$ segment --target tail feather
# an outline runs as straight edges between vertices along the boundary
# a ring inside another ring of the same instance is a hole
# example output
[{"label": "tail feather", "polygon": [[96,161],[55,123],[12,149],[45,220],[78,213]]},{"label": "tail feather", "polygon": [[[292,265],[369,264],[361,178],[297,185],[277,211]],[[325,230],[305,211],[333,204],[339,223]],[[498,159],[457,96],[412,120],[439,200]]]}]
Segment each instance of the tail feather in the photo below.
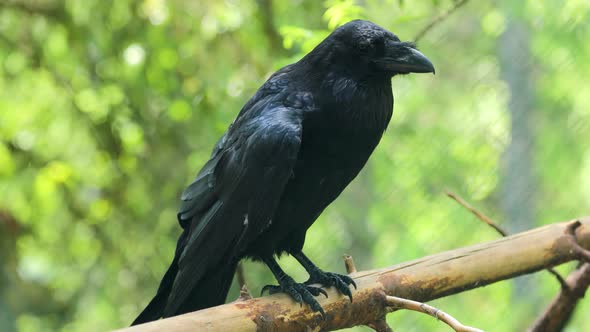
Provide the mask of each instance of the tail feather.
[{"label": "tail feather", "polygon": [[224,304],[228,293],[237,267],[237,263],[228,264],[226,263],[218,266],[214,269],[208,271],[205,275],[190,292],[190,294],[180,306],[175,313],[171,314],[170,316],[178,315],[202,309]]},{"label": "tail feather", "polygon": [[186,237],[187,231],[184,231],[178,241],[177,248],[174,259],[165,274],[162,280],[155,296],[146,307],[133,322],[132,326],[156,320],[160,318],[178,315],[222,304],[224,303],[237,267],[237,261],[228,263],[224,262],[206,271],[201,279],[197,281],[191,290],[184,290],[190,293],[171,315],[165,315],[164,313],[174,281],[178,272],[178,262],[186,241]]},{"label": "tail feather", "polygon": [[175,259],[165,274],[161,282],[159,289],[154,297],[147,306],[132,323],[132,326],[156,320],[162,316],[174,279],[178,270],[176,256]]},{"label": "tail feather", "polygon": [[168,297],[171,291],[173,283],[178,272],[178,263],[187,239],[188,231],[185,230],[180,236],[178,240],[174,258],[170,266],[163,277],[157,292],[154,297],[147,306],[132,323],[132,326],[156,320],[162,317],[164,309],[167,303]]}]

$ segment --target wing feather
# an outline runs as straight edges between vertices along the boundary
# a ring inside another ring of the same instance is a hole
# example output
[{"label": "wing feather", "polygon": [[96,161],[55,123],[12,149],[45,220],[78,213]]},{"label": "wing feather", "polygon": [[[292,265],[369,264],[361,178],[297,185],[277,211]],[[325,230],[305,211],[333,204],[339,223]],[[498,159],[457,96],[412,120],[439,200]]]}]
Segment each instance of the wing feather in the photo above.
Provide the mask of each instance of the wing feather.
[{"label": "wing feather", "polygon": [[204,167],[195,180],[183,193],[179,219],[182,225],[190,221],[190,231],[179,261],[179,271],[175,279],[164,314],[165,317],[174,314],[190,292],[210,269],[238,258],[241,250],[268,226],[279,202],[284,188],[292,173],[301,143],[302,127],[302,109],[271,102],[253,103],[254,107],[250,112],[244,112],[230,128],[215,149],[211,159]]}]

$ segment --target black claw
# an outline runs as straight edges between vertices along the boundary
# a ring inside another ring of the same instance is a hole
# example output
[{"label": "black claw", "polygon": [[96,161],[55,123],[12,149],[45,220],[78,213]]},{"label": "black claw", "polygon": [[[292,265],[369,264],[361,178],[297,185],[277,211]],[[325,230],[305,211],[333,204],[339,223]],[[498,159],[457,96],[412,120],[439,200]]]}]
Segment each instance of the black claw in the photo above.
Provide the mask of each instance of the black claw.
[{"label": "black claw", "polygon": [[353,285],[356,290],[357,286],[353,279],[348,276],[334,273],[320,271],[310,276],[309,280],[304,284],[311,284],[318,283],[324,286],[328,287],[333,286],[342,294],[348,297],[352,303],[352,293],[348,285]]},{"label": "black claw", "polygon": [[344,275],[338,275],[342,281],[348,285],[352,284],[355,288],[356,290],[356,284],[353,279],[348,276]]},{"label": "black claw", "polygon": [[343,290],[343,294],[349,297],[351,303],[352,301],[352,293],[348,287],[341,290],[342,292]]},{"label": "black claw", "polygon": [[350,290],[346,284],[344,282],[340,281],[338,283],[337,281],[336,287],[342,294],[348,296],[351,302],[352,302],[352,294]]},{"label": "black claw", "polygon": [[317,312],[321,315],[324,320],[326,319],[326,315],[324,310],[323,309],[319,304],[320,303],[315,302],[315,305],[310,305],[311,309],[315,312]]},{"label": "black claw", "polygon": [[306,283],[303,284],[306,285],[306,290],[314,296],[318,296],[321,294],[323,294],[327,299],[328,295],[327,292],[323,289],[319,287],[311,286]]},{"label": "black claw", "polygon": [[319,312],[325,320],[325,313],[321,306],[314,297],[322,294],[327,297],[327,292],[321,288],[300,283],[296,283],[291,279],[287,279],[282,281],[281,281],[279,286],[273,285],[267,285],[262,288],[261,293],[262,296],[266,290],[270,295],[281,292],[288,294],[293,300],[301,305],[306,304],[315,312]]},{"label": "black claw", "polygon": [[307,303],[314,312],[319,312],[325,319],[325,313],[323,309],[319,303],[313,297],[311,293],[307,290],[309,286],[306,286],[306,288],[304,288],[304,294],[303,294],[305,302]]},{"label": "black claw", "polygon": [[261,289],[260,296],[262,296],[267,290],[269,295],[276,294],[274,293],[280,292],[280,286],[272,285],[266,285]]},{"label": "black claw", "polygon": [[302,306],[303,304],[303,299],[301,295],[301,294],[298,293],[297,290],[293,289],[290,289],[288,293],[294,300]]}]

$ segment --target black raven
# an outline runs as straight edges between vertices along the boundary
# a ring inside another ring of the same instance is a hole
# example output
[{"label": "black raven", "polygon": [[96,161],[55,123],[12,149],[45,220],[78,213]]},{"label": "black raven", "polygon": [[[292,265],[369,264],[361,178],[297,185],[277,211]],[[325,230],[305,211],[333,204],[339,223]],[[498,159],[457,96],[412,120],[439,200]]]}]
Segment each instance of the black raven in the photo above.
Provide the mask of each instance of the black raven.
[{"label": "black raven", "polygon": [[[162,281],[155,297],[132,324],[137,324],[213,306],[224,303],[238,262],[244,257],[264,262],[276,277],[279,286],[264,286],[270,293],[285,292],[298,302],[307,304],[315,311],[325,314],[314,297],[326,292],[313,284],[333,286],[353,300],[349,286],[355,282],[348,276],[322,271],[302,252],[306,231],[321,213],[357,175],[380,140],[392,116],[393,106],[391,78],[399,74],[435,72],[432,63],[409,42],[403,42],[394,34],[368,21],[354,20],[338,28],[301,60],[274,73],[245,105],[227,131],[214,147],[211,157],[182,195],[178,219],[183,231],[178,241],[174,258]],[[282,253],[288,253],[298,260],[311,276],[305,283],[297,283],[280,268],[274,257]]]}]

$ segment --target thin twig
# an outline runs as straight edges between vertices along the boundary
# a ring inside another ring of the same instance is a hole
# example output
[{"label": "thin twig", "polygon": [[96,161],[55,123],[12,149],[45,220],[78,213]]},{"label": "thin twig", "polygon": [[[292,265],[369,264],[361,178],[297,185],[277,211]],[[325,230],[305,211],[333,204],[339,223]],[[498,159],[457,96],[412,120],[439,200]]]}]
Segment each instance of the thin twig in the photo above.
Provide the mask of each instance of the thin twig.
[{"label": "thin twig", "polygon": [[546,271],[547,271],[553,275],[558,281],[561,286],[561,288],[567,291],[569,286],[565,279],[561,276],[561,274],[554,269],[552,268],[547,268]]},{"label": "thin twig", "polygon": [[434,18],[423,28],[418,32],[414,38],[414,42],[417,42],[428,32],[436,25],[448,18],[451,14],[464,5],[469,1],[467,0],[460,0],[455,2],[451,8],[440,14]]},{"label": "thin twig", "polygon": [[427,314],[434,317],[448,325],[455,331],[460,332],[483,332],[483,330],[463,325],[456,319],[450,315],[436,308],[424,303],[419,302],[401,298],[392,296],[386,296],[386,301],[388,305],[395,308],[411,310]]},{"label": "thin twig", "polygon": [[453,199],[476,216],[476,217],[496,230],[500,234],[505,237],[508,236],[509,233],[491,219],[484,214],[480,212],[464,200],[457,195],[447,190],[446,195]]},{"label": "thin twig", "polygon": [[354,273],[357,272],[353,258],[349,255],[344,255],[343,257],[345,265],[346,270],[348,274]]},{"label": "thin twig", "polygon": [[252,299],[252,297],[246,285],[243,285],[240,290],[240,294],[237,300],[238,301],[244,301]]},{"label": "thin twig", "polygon": [[248,300],[252,298],[251,294],[250,294],[246,284],[245,274],[242,262],[239,262],[236,269],[236,275],[238,284],[240,288],[240,292],[239,297],[235,300],[238,301],[244,301]]},{"label": "thin twig", "polygon": [[[497,231],[501,236],[505,237],[510,234],[490,218],[475,208],[463,199],[451,191],[445,190],[446,195],[453,199],[462,206],[475,215],[478,219],[482,221]],[[567,289],[568,285],[565,280],[557,271],[552,268],[548,268],[547,271],[556,277],[557,280],[563,289]]]},{"label": "thin twig", "polygon": [[241,263],[240,261],[237,266],[236,272],[237,280],[238,284],[241,290],[245,285],[246,287],[246,282],[244,270],[242,261]]}]

